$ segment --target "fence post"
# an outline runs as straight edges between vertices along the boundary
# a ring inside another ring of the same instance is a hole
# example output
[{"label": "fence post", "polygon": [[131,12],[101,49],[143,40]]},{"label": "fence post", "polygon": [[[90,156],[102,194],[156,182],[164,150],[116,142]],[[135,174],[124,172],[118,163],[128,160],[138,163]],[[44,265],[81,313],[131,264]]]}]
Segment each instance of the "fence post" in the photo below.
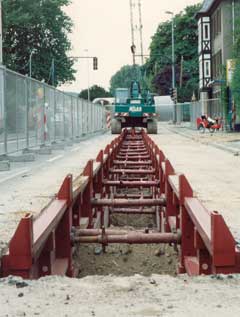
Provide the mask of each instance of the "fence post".
[{"label": "fence post", "polygon": [[45,123],[46,119],[46,105],[45,107],[46,101],[46,93],[45,84],[43,87],[43,95],[42,112],[42,134],[41,132],[42,137],[40,138],[42,138],[42,142],[41,142],[44,147],[46,146],[46,132],[45,128],[46,122]]},{"label": "fence post", "polygon": [[63,141],[65,141],[66,132],[65,129],[66,131],[65,126],[65,96],[63,93],[63,135],[64,133],[63,137]]},{"label": "fence post", "polygon": [[3,69],[3,95],[4,119],[3,125],[4,133],[4,154],[7,155],[8,153],[8,139],[7,122],[7,115],[6,98],[7,80],[6,75],[7,77],[7,71],[5,67]]},{"label": "fence post", "polygon": [[54,99],[54,112],[53,119],[54,117],[53,126],[53,130],[54,128],[53,132],[53,136],[54,138],[53,143],[56,143],[56,104],[57,106],[56,97],[56,90],[54,87],[54,95],[53,93]]},{"label": "fence post", "polygon": [[29,148],[29,108],[30,110],[29,103],[30,98],[29,89],[28,80],[27,76],[25,80],[26,96],[26,150],[30,149]]},{"label": "fence post", "polygon": [[73,101],[73,96],[71,96],[71,105],[70,109],[71,113],[71,139],[74,140],[74,114],[75,116],[74,112]]}]

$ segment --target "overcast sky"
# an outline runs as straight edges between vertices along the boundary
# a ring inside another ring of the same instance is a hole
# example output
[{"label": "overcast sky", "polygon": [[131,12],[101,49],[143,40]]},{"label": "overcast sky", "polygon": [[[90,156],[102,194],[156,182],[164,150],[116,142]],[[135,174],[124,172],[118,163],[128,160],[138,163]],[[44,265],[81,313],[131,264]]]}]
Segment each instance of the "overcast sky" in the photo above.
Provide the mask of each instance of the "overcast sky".
[{"label": "overcast sky", "polygon": [[[64,10],[72,19],[74,23],[73,33],[69,35],[72,45],[72,50],[69,56],[85,56],[88,54],[91,56],[97,56],[99,61],[99,71],[92,71],[92,60],[89,61],[89,78],[90,86],[94,84],[100,85],[109,89],[109,80],[114,73],[119,70],[121,66],[132,63],[132,58],[130,50],[131,42],[130,15],[130,11],[129,0],[72,0],[72,4]],[[164,11],[170,10],[176,13],[182,10],[187,6],[201,2],[201,0],[142,0],[143,38],[144,53],[148,55],[148,50],[152,37],[156,31],[158,24],[170,18]],[[77,72],[76,77],[76,81],[69,85],[64,85],[61,89],[78,92],[88,87],[88,69],[87,60],[81,59],[75,65]],[[136,5],[134,11],[135,17],[134,24],[137,24],[138,18],[138,0],[132,0]],[[136,39],[139,39],[139,32],[135,32]]]}]

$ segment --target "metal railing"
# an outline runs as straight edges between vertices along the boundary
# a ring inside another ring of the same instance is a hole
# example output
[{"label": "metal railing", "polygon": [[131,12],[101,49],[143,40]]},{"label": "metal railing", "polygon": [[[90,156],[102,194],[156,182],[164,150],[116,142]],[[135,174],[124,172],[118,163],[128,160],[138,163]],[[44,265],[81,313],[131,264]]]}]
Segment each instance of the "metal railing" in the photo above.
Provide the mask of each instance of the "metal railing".
[{"label": "metal railing", "polygon": [[51,86],[1,67],[0,70],[0,155],[8,154],[27,149],[49,145],[56,142],[73,140],[87,134],[92,133],[106,129],[106,119],[105,108],[100,105],[89,103],[84,100],[58,90]]}]

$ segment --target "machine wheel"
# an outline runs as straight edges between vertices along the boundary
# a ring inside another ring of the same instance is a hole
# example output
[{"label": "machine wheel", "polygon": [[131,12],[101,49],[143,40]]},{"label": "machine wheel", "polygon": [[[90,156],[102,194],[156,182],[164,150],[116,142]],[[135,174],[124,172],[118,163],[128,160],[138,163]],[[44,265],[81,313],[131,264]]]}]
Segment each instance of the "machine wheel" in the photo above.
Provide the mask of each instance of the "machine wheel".
[{"label": "machine wheel", "polygon": [[120,134],[122,129],[121,128],[121,121],[120,121],[116,119],[112,119],[111,124],[111,133],[114,134]]},{"label": "machine wheel", "polygon": [[151,121],[148,121],[147,124],[147,133],[150,134],[156,134],[158,133],[157,128],[157,121],[155,120]]}]

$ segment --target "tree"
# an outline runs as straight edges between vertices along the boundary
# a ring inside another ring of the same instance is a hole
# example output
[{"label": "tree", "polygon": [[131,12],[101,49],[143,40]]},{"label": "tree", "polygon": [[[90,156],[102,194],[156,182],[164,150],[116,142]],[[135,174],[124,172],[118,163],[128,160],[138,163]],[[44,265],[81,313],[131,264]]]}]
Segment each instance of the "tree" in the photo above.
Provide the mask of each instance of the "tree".
[{"label": "tree", "polygon": [[[240,18],[238,18],[236,18],[235,25],[235,42],[233,52],[233,56],[235,60],[235,69],[233,75],[232,81],[230,85],[231,90],[236,108],[237,115],[239,120],[240,116]],[[238,4],[235,8],[236,12],[236,16],[238,16],[239,17],[240,13],[240,5]]]},{"label": "tree", "polygon": [[[198,90],[199,71],[198,56],[198,31],[197,22],[194,15],[200,10],[200,4],[186,7],[184,11],[175,16],[174,20],[175,26],[175,42],[176,76],[176,83],[178,87],[178,94],[180,101],[189,101],[194,91]],[[147,77],[151,79],[153,90],[160,93],[169,91],[172,85],[171,64],[172,63],[171,56],[172,52],[171,35],[171,21],[166,21],[168,22],[161,23],[153,37],[150,47],[150,57],[146,65]],[[179,87],[180,83],[180,69],[182,56],[183,58],[183,84],[182,88]]]},{"label": "tree", "polygon": [[114,95],[116,88],[129,88],[131,84],[132,81],[137,80],[139,81],[142,88],[144,89],[146,85],[145,81],[144,80],[144,74],[145,68],[137,65],[133,66],[129,65],[125,65],[111,77],[110,84],[110,92]]},{"label": "tree", "polygon": [[74,80],[73,60],[70,60],[67,56],[67,52],[70,50],[71,46],[67,36],[72,30],[72,20],[63,12],[62,7],[69,4],[71,0],[43,0],[39,1],[27,0],[3,0],[3,56],[4,64],[9,68],[20,73],[25,74],[29,74],[29,58],[32,51],[32,76],[39,80],[43,79],[47,82],[50,82],[50,71],[53,58],[55,62],[55,72],[54,85],[60,84],[69,81]]},{"label": "tree", "polygon": [[[105,90],[104,88],[97,85],[93,85],[95,86],[90,87],[90,100],[92,101],[97,98],[112,97],[111,93]],[[87,100],[88,100],[88,89],[83,89],[79,95],[79,97],[84,99]]]}]

